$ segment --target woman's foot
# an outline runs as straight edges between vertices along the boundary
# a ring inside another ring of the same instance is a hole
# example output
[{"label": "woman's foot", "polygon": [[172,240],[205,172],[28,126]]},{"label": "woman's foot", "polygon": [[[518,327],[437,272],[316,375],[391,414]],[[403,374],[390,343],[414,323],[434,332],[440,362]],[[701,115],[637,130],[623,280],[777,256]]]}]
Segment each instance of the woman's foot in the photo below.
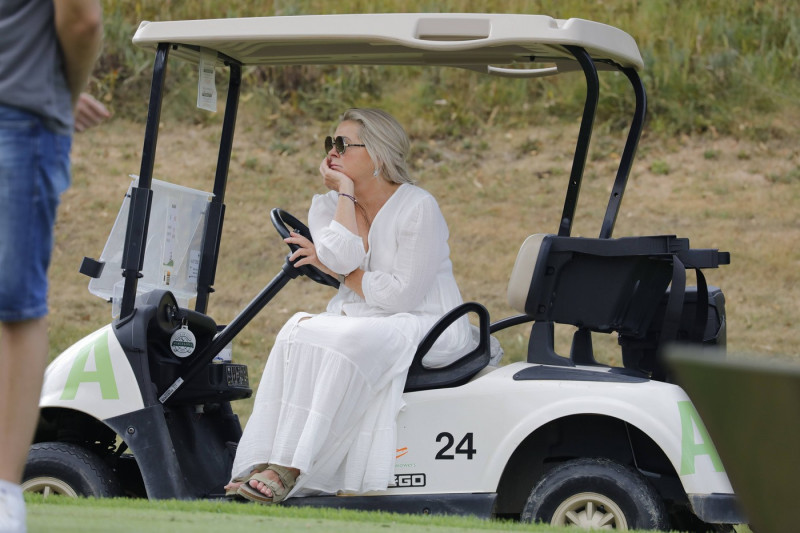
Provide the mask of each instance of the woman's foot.
[{"label": "woman's foot", "polygon": [[290,493],[294,487],[300,473],[298,469],[280,466],[271,463],[264,471],[252,474],[248,480],[239,487],[237,495],[249,500],[263,504],[275,504],[283,501]]},{"label": "woman's foot", "polygon": [[241,485],[246,481],[239,478],[234,478],[236,479],[231,480],[228,484],[223,487],[227,495],[231,495],[236,493]]},{"label": "woman's foot", "polygon": [[[271,488],[265,483],[257,479],[249,479],[247,482],[250,487],[258,491],[268,498],[273,498],[274,494]],[[264,476],[282,490],[286,488],[281,478],[275,470],[269,469],[265,469],[261,475]],[[295,480],[301,472],[297,469],[286,467],[286,470]]]},{"label": "woman's foot", "polygon": [[223,487],[227,496],[235,496],[238,490],[243,484],[249,480],[252,475],[260,472],[264,470],[267,466],[267,464],[259,464],[255,465],[248,475],[233,478],[228,484]]}]

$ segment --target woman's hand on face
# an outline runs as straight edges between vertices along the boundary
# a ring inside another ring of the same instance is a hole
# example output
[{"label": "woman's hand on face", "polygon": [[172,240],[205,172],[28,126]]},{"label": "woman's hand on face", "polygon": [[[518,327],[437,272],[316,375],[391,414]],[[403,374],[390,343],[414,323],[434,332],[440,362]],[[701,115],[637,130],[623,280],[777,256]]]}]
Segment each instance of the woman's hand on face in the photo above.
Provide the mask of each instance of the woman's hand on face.
[{"label": "woman's hand on face", "polygon": [[352,194],[354,187],[352,180],[349,176],[331,166],[332,162],[330,156],[326,156],[320,165],[319,169],[322,176],[324,185],[331,190]]},{"label": "woman's hand on face", "polygon": [[293,265],[296,267],[307,265],[313,266],[326,273],[336,277],[336,274],[321,263],[317,256],[315,247],[312,241],[301,235],[292,231],[289,237],[283,240],[288,244],[294,244],[300,247],[292,253],[290,257],[290,261],[298,261]]}]

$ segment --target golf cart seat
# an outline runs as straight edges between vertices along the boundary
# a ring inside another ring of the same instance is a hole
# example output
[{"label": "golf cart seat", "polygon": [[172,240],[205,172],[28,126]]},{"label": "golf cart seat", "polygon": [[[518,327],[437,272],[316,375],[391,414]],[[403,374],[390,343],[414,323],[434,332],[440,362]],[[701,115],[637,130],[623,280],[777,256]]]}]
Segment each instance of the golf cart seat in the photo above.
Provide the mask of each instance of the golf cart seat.
[{"label": "golf cart seat", "polygon": [[[404,392],[408,392],[457,386],[467,382],[490,363],[491,355],[491,347],[489,327],[489,314],[487,309],[481,304],[474,302],[466,302],[453,309],[442,317],[425,336],[419,345],[408,372]],[[463,317],[469,313],[476,313],[479,319],[479,338],[477,346],[454,362],[445,367],[437,368],[428,368],[424,366],[423,359],[443,332],[457,320]]]},{"label": "golf cart seat", "polygon": [[[612,239],[569,237],[538,233],[527,238],[521,248],[512,271],[508,289],[509,305],[533,321],[528,350],[528,362],[563,366],[596,365],[590,334],[618,332],[621,344],[652,338],[654,330],[658,331],[655,347],[646,354],[650,360],[655,357],[659,345],[680,338],[681,325],[686,323],[686,316],[693,318],[687,340],[706,340],[709,330],[712,342],[719,341],[720,330],[724,333],[724,310],[715,304],[714,323],[709,325],[709,297],[718,303],[717,288],[710,294],[700,269],[716,267],[729,262],[729,253],[713,250],[691,250],[687,239],[668,236],[627,237]],[[554,349],[554,323],[576,326],[569,358],[558,355]],[[643,361],[641,349],[635,357],[622,358],[627,370],[663,380],[662,370],[654,360]],[[686,299],[686,267],[697,270],[698,287],[690,292],[696,297]]]}]

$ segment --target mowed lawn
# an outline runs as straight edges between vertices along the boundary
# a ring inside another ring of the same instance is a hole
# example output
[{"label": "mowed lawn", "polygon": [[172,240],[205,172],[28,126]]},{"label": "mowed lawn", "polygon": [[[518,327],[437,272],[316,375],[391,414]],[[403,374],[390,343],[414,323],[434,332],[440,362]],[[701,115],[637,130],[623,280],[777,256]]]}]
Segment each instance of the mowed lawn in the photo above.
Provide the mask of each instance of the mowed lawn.
[{"label": "mowed lawn", "polygon": [[29,533],[142,533],[193,533],[239,531],[314,532],[351,533],[382,531],[401,533],[434,532],[438,533],[459,532],[555,531],[567,530],[540,525],[484,520],[471,517],[415,516],[338,510],[277,507],[222,501],[152,501],[137,499],[74,499],[58,496],[50,496],[45,500],[39,495],[27,495]]},{"label": "mowed lawn", "polygon": [[[151,501],[140,499],[74,499],[61,496],[50,496],[44,500],[41,495],[28,494],[26,498],[28,507],[28,533],[193,533],[246,532],[313,532],[338,533],[386,532],[396,533],[505,532],[525,531],[537,533],[578,531],[574,528],[557,527],[540,524],[523,524],[511,521],[487,520],[474,517],[448,516],[400,515],[388,513],[257,505],[224,501],[185,501],[169,500]],[[735,526],[736,533],[753,533],[746,525]]]}]

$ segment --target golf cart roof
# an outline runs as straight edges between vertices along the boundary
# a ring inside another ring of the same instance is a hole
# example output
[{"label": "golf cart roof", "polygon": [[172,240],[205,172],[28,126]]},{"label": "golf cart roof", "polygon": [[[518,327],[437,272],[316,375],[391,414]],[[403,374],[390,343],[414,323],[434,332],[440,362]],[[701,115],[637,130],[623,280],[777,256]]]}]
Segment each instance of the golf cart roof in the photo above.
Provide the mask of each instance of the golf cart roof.
[{"label": "golf cart roof", "polygon": [[[603,63],[611,63],[618,67],[642,69],[643,62],[634,39],[624,31],[604,24],[575,18],[564,20],[538,15],[482,14],[349,14],[345,15],[317,15],[150,22],[142,22],[132,40],[137,46],[154,49],[161,43],[178,44],[171,54],[197,63],[201,48],[211,49],[242,65],[325,64],[415,65],[458,66],[501,75],[532,77],[555,74],[560,70],[576,70],[575,59],[566,46],[577,46],[585,49],[600,68]],[[492,67],[532,62],[556,63],[555,67],[540,69],[515,69]]]}]

